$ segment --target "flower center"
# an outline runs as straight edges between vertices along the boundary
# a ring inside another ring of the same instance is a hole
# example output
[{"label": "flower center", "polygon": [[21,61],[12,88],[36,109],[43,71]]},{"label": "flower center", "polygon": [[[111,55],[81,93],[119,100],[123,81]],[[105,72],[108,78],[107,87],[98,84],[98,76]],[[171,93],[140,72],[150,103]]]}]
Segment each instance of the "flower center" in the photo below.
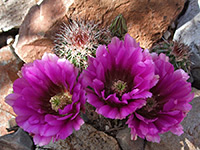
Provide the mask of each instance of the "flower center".
[{"label": "flower center", "polygon": [[58,109],[64,109],[65,106],[72,103],[72,94],[71,96],[70,92],[66,91],[66,92],[59,93],[52,97],[51,97],[50,101],[52,109],[56,111],[57,113]]},{"label": "flower center", "polygon": [[138,110],[136,112],[141,115],[145,117],[146,118],[151,119],[155,119],[153,118],[157,117],[158,113],[159,112],[161,108],[161,104],[157,102],[159,101],[156,101],[160,98],[154,96],[152,97],[147,99],[147,102],[145,106]]},{"label": "flower center", "polygon": [[154,98],[148,98],[147,101],[147,103],[145,107],[144,106],[144,110],[147,110],[145,111],[150,112],[155,109],[158,103],[157,102]]},{"label": "flower center", "polygon": [[75,42],[71,44],[78,46],[79,47],[80,47],[84,46],[87,42],[89,38],[86,33],[80,30],[78,31],[80,32],[76,33],[73,34],[74,38],[73,42]]},{"label": "flower center", "polygon": [[115,94],[116,92],[118,96],[119,94],[120,98],[124,92],[125,92],[127,87],[127,83],[121,80],[117,80],[116,83],[115,81],[111,87],[111,90],[115,92]]}]

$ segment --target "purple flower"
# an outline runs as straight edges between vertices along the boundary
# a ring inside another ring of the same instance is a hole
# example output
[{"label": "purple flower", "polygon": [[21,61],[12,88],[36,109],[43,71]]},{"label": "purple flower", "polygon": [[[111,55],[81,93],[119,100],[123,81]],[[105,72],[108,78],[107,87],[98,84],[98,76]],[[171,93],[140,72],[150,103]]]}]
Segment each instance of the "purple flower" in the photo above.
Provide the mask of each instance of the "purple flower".
[{"label": "purple flower", "polygon": [[22,77],[18,79],[14,82],[13,88],[14,92],[6,97],[6,102],[13,107],[14,110],[17,115],[16,120],[18,125],[28,132],[33,135],[34,143],[40,145],[44,145],[48,144],[51,140],[55,141],[59,139],[64,139],[73,133],[73,129],[78,130],[80,129],[80,127],[84,122],[80,117],[80,111],[84,109],[83,106],[85,102],[85,93],[80,83],[76,81],[78,70],[68,61],[64,59],[59,59],[56,55],[52,54],[47,54],[45,53],[41,60],[36,60],[32,63],[27,64],[21,69]]},{"label": "purple flower", "polygon": [[158,83],[150,90],[153,94],[152,98],[147,98],[147,104],[143,107],[132,114],[127,122],[128,125],[131,130],[131,134],[133,139],[137,139],[137,135],[142,138],[146,138],[149,141],[155,142],[159,142],[160,138],[159,134],[169,131],[175,134],[180,135],[183,133],[183,129],[180,123],[183,120],[187,113],[192,107],[189,103],[193,98],[194,95],[191,92],[191,84],[186,81],[190,77],[184,71],[180,69],[175,71],[173,65],[168,62],[168,57],[163,54],[158,55],[154,53],[152,56],[156,67],[155,72],[160,77]]},{"label": "purple flower", "polygon": [[120,41],[118,38],[114,37],[108,47],[101,45],[98,48],[96,52],[96,58],[89,58],[89,65],[87,69],[83,72],[84,84],[87,89],[87,94],[88,102],[93,105],[98,113],[108,118],[117,119],[123,119],[131,113],[145,105],[147,98],[152,96],[151,92],[148,90],[155,85],[157,81],[157,78],[154,74],[155,70],[153,61],[150,54],[147,50],[143,51],[132,37],[127,33],[124,41]]}]

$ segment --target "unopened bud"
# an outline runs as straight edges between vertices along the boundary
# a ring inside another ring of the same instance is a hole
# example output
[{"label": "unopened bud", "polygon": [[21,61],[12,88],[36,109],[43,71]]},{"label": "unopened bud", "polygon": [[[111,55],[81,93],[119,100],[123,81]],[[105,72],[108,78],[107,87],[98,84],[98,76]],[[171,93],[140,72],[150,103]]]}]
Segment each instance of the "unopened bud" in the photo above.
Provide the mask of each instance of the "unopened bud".
[{"label": "unopened bud", "polygon": [[126,34],[128,30],[127,31],[127,26],[126,21],[122,14],[119,15],[115,18],[111,24],[110,28],[109,26],[110,33],[111,31],[112,36],[116,36],[121,39],[123,39],[124,35]]}]

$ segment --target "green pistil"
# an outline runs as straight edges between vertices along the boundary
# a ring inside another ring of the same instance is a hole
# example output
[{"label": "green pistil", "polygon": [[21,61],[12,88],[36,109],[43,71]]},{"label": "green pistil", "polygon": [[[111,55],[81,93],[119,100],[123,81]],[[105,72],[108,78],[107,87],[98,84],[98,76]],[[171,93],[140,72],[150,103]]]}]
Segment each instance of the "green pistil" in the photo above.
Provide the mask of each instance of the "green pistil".
[{"label": "green pistil", "polygon": [[114,82],[113,86],[110,88],[120,96],[122,96],[122,94],[126,91],[127,85],[127,83],[123,81],[119,80],[115,82]]},{"label": "green pistil", "polygon": [[60,93],[52,97],[51,97],[50,101],[52,109],[56,111],[57,113],[58,109],[64,109],[65,106],[72,103],[72,96],[68,91],[66,92]]}]

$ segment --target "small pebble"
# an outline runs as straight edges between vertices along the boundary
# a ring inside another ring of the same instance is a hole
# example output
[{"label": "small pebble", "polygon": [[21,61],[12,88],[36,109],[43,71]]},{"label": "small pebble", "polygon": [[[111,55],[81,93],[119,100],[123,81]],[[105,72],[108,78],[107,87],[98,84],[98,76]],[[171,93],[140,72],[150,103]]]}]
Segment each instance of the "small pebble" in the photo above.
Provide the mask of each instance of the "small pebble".
[{"label": "small pebble", "polygon": [[38,6],[39,5],[44,1],[42,0],[35,0]]},{"label": "small pebble", "polygon": [[173,29],[175,29],[176,26],[174,22],[172,22],[171,27]]},{"label": "small pebble", "polygon": [[12,42],[14,42],[14,38],[12,36],[8,36],[7,39],[7,43],[6,41],[7,45],[14,43]]},{"label": "small pebble", "polygon": [[110,129],[108,125],[105,125],[105,129],[106,131]]},{"label": "small pebble", "polygon": [[171,35],[172,34],[168,31],[166,31],[163,36],[165,36],[163,37],[167,40]]},{"label": "small pebble", "polygon": [[19,35],[18,33],[15,37],[14,43],[12,44],[13,48],[17,49],[16,48],[16,46],[18,42],[19,36]]},{"label": "small pebble", "polygon": [[9,123],[9,127],[12,128],[15,126],[17,126],[17,124],[15,118],[11,118],[8,122]]}]

